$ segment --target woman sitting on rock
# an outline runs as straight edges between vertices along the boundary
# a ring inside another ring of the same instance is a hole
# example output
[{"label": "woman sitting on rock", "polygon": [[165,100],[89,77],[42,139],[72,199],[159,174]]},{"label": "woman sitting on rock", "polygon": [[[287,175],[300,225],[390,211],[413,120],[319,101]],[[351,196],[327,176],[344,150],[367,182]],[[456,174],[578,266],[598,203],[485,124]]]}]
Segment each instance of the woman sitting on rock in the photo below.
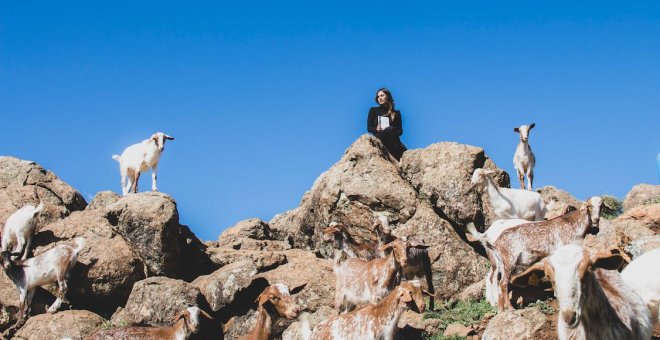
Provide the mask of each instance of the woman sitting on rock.
[{"label": "woman sitting on rock", "polygon": [[368,116],[367,127],[369,132],[380,139],[390,153],[395,159],[399,160],[406,149],[405,145],[401,142],[399,137],[402,135],[402,121],[400,111],[396,110],[394,101],[390,91],[386,88],[382,88],[377,91],[375,99],[379,106],[370,108]]}]

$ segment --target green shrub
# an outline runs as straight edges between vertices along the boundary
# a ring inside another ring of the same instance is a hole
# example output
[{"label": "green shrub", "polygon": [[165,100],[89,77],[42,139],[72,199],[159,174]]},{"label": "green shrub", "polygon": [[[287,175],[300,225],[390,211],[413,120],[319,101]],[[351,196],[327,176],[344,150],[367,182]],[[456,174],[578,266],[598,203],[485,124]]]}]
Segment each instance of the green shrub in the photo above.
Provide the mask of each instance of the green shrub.
[{"label": "green shrub", "polygon": [[496,309],[490,305],[487,301],[482,300],[477,302],[471,301],[462,301],[450,306],[445,305],[434,311],[429,311],[424,314],[424,319],[428,319],[431,318],[440,320],[439,329],[440,327],[440,333],[433,335],[427,335],[426,339],[440,340],[466,339],[462,337],[445,337],[442,335],[449,324],[456,323],[468,326],[477,323],[483,318],[486,313],[496,313]]},{"label": "green shrub", "polygon": [[542,313],[546,315],[550,315],[554,313],[555,309],[551,306],[550,305],[548,301],[538,300],[537,301],[529,304],[528,307],[537,307]]},{"label": "green shrub", "polygon": [[623,202],[615,197],[610,195],[603,195],[602,198],[605,205],[614,211],[610,211],[606,209],[601,211],[601,216],[609,220],[613,219],[617,217],[623,213]]}]

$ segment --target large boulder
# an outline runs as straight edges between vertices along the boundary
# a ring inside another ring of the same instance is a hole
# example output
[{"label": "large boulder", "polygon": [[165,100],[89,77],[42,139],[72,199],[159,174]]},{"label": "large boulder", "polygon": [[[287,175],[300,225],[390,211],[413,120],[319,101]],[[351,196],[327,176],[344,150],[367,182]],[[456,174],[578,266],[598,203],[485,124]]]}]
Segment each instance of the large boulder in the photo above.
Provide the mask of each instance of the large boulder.
[{"label": "large boulder", "polygon": [[641,237],[633,241],[627,246],[625,247],[625,251],[630,254],[633,260],[636,258],[649,251],[660,248],[660,235],[649,236]]},{"label": "large boulder", "polygon": [[171,197],[165,194],[156,192],[129,194],[116,202],[105,207],[106,217],[115,230],[125,239],[146,265],[149,275],[158,275],[181,278],[190,281],[199,275],[211,273],[216,267],[205,252],[206,246],[195,237],[187,226],[179,224],[179,219],[176,203]]},{"label": "large boulder", "polygon": [[[451,224],[437,216],[429,205],[420,204],[414,216],[404,224],[400,226],[393,232],[395,236],[413,238],[418,240],[430,246],[429,255],[432,262],[433,276],[433,282],[437,297],[441,299],[448,299],[461,292],[469,286],[484,279],[487,271],[487,261],[476,253],[474,249],[460,236],[465,237],[459,229],[458,233]],[[426,279],[420,278],[425,283]]]},{"label": "large boulder", "polygon": [[570,211],[575,210],[580,208],[582,202],[578,200],[567,192],[552,186],[545,186],[538,190],[546,206],[547,211],[546,215],[546,219],[551,219],[564,214]]},{"label": "large boulder", "polygon": [[235,297],[238,292],[249,287],[257,273],[257,269],[251,260],[245,259],[225,266],[208,275],[201,276],[192,282],[193,286],[198,288],[205,297],[212,311],[216,312],[226,307],[235,300]]},{"label": "large boulder", "polygon": [[60,244],[74,245],[74,239],[81,237],[85,239],[85,245],[78,255],[77,261],[68,284],[69,290],[67,295],[74,306],[91,310],[107,317],[119,306],[124,304],[128,298],[134,283],[145,278],[145,265],[138,255],[127,243],[121,235],[117,233],[101,211],[89,209],[81,212],[75,212],[66,218],[50,224],[40,229],[34,237],[34,254],[38,255]]},{"label": "large boulder", "polygon": [[482,339],[487,340],[513,339],[530,340],[539,338],[537,332],[542,329],[546,322],[546,317],[538,308],[527,308],[525,309],[516,310],[510,309],[499,313],[491,319],[483,334]]},{"label": "large boulder", "polygon": [[19,340],[58,340],[66,338],[75,339],[83,339],[103,326],[105,320],[98,315],[86,310],[69,310],[59,312],[52,314],[47,313],[34,316],[28,319],[23,327],[19,329],[13,338]]},{"label": "large boulder", "polygon": [[89,204],[86,209],[90,210],[93,209],[100,209],[104,208],[109,205],[114,203],[121,199],[120,195],[112,191],[106,190],[108,191],[102,191],[97,193]]},{"label": "large boulder", "polygon": [[205,310],[209,310],[204,298],[199,289],[191,284],[184,281],[165,277],[152,277],[135,283],[134,287],[124,308],[117,311],[112,317],[112,321],[113,325],[120,326],[139,325],[137,326],[160,326],[171,325],[174,318],[178,313],[188,307],[197,306]]},{"label": "large boulder", "polygon": [[241,221],[232,227],[225,229],[218,239],[219,245],[232,245],[246,238],[257,240],[272,240],[273,238],[268,223],[265,222],[257,218],[253,218],[247,220]]},{"label": "large boulder", "polygon": [[653,203],[660,203],[660,185],[638,184],[633,187],[629,193],[625,196],[623,204],[626,212],[636,207]]},{"label": "large boulder", "polygon": [[103,326],[104,319],[101,317],[89,311],[83,310],[68,310],[51,314],[47,313],[34,316],[28,319],[24,326],[19,329],[13,339],[38,340],[58,340],[66,338],[75,339],[83,339]]},{"label": "large boulder", "polygon": [[388,212],[394,222],[404,223],[414,214],[418,200],[416,190],[400,175],[398,164],[389,157],[387,151],[381,142],[373,136],[363,135],[348,148],[341,159],[315,181],[310,191],[305,194],[299,207],[273,218],[269,224],[274,233],[280,239],[291,239],[295,248],[315,249],[320,240],[319,231],[327,227],[330,222],[337,221],[351,227],[350,233],[359,241],[369,240],[374,241],[375,237],[370,228],[374,220],[373,211]]},{"label": "large boulder", "polygon": [[8,217],[18,209],[28,203],[36,206],[42,200],[45,204],[45,210],[39,215],[38,225],[43,225],[64,217],[75,211],[84,210],[87,204],[80,193],[57,177],[54,173],[46,170],[35,162],[2,156],[0,160],[0,224],[4,225]]},{"label": "large boulder", "polygon": [[617,221],[624,221],[629,220],[636,221],[640,223],[644,226],[652,230],[656,233],[660,233],[660,203],[655,203],[657,204],[652,204],[640,206],[635,207],[628,210],[622,215],[617,218]]},{"label": "large boulder", "polygon": [[[482,148],[450,142],[441,142],[429,146],[423,149],[408,150],[404,155],[401,161],[401,168],[404,176],[418,192],[420,197],[428,199],[434,207],[438,209],[441,216],[456,225],[464,226],[470,222],[474,222],[480,227],[490,224],[495,218],[491,208],[484,208],[484,206],[490,207],[490,201],[487,194],[471,189],[471,176],[475,169],[480,168],[492,169],[496,171],[494,179],[499,187],[510,187],[509,176],[502,170],[498,169],[492,161],[486,155]],[[485,213],[484,209],[491,211]]]}]

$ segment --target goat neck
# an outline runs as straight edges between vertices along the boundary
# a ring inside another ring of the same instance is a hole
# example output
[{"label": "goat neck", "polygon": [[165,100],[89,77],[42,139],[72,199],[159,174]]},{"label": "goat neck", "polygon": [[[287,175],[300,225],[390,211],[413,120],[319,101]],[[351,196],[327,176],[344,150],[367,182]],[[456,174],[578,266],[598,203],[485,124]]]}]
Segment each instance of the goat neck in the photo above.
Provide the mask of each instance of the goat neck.
[{"label": "goat neck", "polygon": [[583,303],[579,326],[572,329],[567,327],[560,315],[558,322],[558,328],[564,330],[570,339],[644,339],[645,335],[641,334],[640,327],[634,318],[639,313],[627,302],[625,294],[630,294],[616,288],[622,284],[620,278],[615,277],[619,274],[600,269],[593,271],[587,271],[582,281],[582,299]]},{"label": "goat neck", "polygon": [[271,313],[277,315],[277,311],[268,303],[259,306],[256,312],[257,316],[255,324],[254,329],[244,337],[244,339],[257,340],[266,340],[270,339],[272,330],[273,318],[271,317]]},{"label": "goat neck", "polygon": [[393,334],[400,318],[402,314],[407,308],[405,304],[401,304],[399,290],[395,289],[386,296],[377,305],[373,306],[374,329],[382,330],[384,334]]}]

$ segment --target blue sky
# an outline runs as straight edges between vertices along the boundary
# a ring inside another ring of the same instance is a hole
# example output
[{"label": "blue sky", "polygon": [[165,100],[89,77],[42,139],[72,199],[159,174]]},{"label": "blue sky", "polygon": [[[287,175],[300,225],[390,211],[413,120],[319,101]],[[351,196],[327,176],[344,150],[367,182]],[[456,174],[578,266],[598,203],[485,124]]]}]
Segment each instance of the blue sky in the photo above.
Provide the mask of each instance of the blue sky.
[{"label": "blue sky", "polygon": [[[404,119],[404,144],[416,149],[443,140],[482,146],[498,166],[514,175],[512,160],[518,138],[512,127],[535,121],[530,141],[537,158],[535,186],[552,185],[569,191],[579,199],[604,192],[621,198],[637,183],[659,184],[655,158],[660,150],[660,3],[656,2],[475,2],[380,2],[356,4],[352,2],[259,2],[225,4],[215,1],[180,2],[164,1],[1,1],[0,6],[0,154],[37,161],[90,198],[100,190],[120,191],[117,163],[109,157],[161,130],[177,138],[167,146],[159,167],[159,188],[178,200],[181,223],[188,224],[201,239],[216,239],[223,229],[251,216],[269,220],[273,215],[295,207],[316,178],[339,159],[346,148],[365,131],[366,115],[377,87],[390,87]],[[149,189],[149,177],[142,178],[141,189]]]}]

